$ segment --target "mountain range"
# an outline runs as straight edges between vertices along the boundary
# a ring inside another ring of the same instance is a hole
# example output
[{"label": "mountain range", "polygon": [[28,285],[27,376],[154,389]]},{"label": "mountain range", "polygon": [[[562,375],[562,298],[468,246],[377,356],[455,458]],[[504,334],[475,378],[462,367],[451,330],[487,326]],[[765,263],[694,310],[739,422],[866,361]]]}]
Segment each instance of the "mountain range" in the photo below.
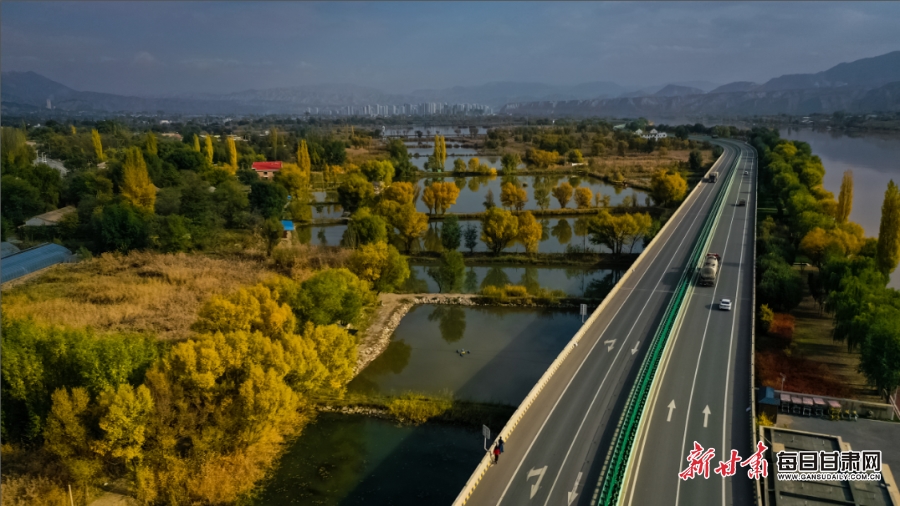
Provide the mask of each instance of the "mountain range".
[{"label": "mountain range", "polygon": [[104,113],[223,114],[303,114],[308,108],[337,109],[348,106],[415,104],[425,102],[474,103],[492,106],[502,113],[531,115],[672,116],[690,114],[715,115],[794,114],[826,113],[841,110],[848,112],[900,111],[900,50],[882,55],[840,64],[819,73],[782,75],[761,84],[744,81],[720,85],[702,81],[669,83],[647,87],[624,86],[614,82],[602,81],[567,86],[522,82],[494,82],[476,86],[460,86],[444,89],[423,89],[404,94],[390,94],[371,87],[343,84],[312,85],[244,91],[224,94],[198,93],[153,97],[128,96],[76,90],[33,72],[3,72],[0,76],[0,97],[4,114],[46,110],[48,99],[53,109],[73,112]]}]

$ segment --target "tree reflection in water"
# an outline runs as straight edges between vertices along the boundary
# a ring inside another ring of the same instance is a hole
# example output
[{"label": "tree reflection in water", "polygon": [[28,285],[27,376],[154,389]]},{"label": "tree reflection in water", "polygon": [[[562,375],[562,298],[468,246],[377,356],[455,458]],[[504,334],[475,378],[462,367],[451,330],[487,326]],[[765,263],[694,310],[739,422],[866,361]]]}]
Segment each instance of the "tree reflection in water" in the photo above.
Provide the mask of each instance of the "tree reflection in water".
[{"label": "tree reflection in water", "polygon": [[442,339],[448,343],[452,343],[461,340],[464,335],[466,327],[466,314],[462,307],[450,305],[436,305],[428,317],[429,322],[437,320]]}]

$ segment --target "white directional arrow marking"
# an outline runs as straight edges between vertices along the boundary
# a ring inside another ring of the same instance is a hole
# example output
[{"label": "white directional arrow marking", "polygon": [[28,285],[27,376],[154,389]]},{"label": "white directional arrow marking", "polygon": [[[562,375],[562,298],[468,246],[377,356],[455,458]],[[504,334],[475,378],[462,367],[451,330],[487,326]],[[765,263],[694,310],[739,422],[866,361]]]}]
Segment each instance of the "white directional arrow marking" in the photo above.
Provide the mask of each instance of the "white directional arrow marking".
[{"label": "white directional arrow marking", "polygon": [[704,421],[703,425],[705,429],[707,426],[709,414],[711,413],[709,406],[707,405],[703,411],[704,417]]},{"label": "white directional arrow marking", "polygon": [[542,467],[544,468],[530,470],[527,476],[527,479],[531,479],[534,475],[538,477],[537,481],[531,485],[530,498],[533,498],[539,488],[540,484],[545,473],[547,469],[547,466]]},{"label": "white directional arrow marking", "polygon": [[578,494],[576,492],[581,476],[582,478],[582,474],[583,473],[579,472],[574,485],[572,491],[567,493],[568,497],[568,505],[571,505],[574,500]]},{"label": "white directional arrow marking", "polygon": [[638,349],[640,342],[641,341],[638,341],[633,349],[631,350],[631,354],[634,355]]},{"label": "white directional arrow marking", "polygon": [[671,420],[672,413],[676,406],[673,399],[668,405],[668,409],[667,422],[670,422]]},{"label": "white directional arrow marking", "polygon": [[608,351],[611,351],[613,348],[616,341],[616,339],[614,339],[605,341],[603,343],[608,345]]}]

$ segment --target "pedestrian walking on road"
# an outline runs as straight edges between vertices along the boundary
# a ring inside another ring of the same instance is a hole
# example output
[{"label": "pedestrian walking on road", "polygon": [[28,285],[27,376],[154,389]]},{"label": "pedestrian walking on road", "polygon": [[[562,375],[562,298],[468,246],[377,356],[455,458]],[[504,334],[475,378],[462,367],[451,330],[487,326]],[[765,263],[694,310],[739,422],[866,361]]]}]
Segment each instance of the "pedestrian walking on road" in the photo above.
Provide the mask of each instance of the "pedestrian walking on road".
[{"label": "pedestrian walking on road", "polygon": [[494,463],[497,464],[499,461],[499,457],[501,452],[499,444],[496,444],[493,450],[494,459]]},{"label": "pedestrian walking on road", "polygon": [[498,446],[501,454],[502,453],[504,452],[504,442],[501,436],[498,439]]}]

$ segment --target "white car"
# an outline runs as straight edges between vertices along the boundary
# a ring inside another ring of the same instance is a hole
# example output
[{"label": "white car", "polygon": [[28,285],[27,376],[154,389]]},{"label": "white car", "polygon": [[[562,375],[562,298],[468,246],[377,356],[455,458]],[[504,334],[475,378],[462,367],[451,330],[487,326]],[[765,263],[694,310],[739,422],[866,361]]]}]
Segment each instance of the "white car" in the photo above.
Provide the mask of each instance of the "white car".
[{"label": "white car", "polygon": [[726,298],[724,298],[720,301],[719,305],[719,309],[721,310],[730,311],[732,308],[732,304],[730,300]]}]

